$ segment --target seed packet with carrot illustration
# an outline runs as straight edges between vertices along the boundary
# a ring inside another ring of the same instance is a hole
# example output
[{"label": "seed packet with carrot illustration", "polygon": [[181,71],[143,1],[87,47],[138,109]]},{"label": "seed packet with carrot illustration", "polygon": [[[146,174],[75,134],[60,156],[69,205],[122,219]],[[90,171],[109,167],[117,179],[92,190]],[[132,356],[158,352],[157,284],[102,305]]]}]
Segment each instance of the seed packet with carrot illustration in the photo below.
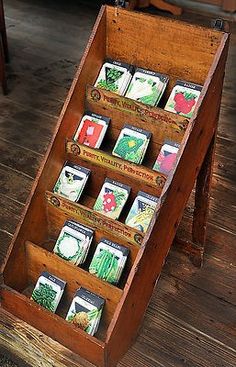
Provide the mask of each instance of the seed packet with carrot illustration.
[{"label": "seed packet with carrot illustration", "polygon": [[96,211],[113,219],[118,219],[123,208],[128,198],[131,188],[126,185],[110,179],[106,178],[103,185],[101,190],[97,198],[93,208]]},{"label": "seed packet with carrot illustration", "polygon": [[183,81],[177,80],[176,84],[173,89],[167,102],[165,108],[165,110],[190,118],[192,117],[194,110],[202,89],[202,86],[196,84]]},{"label": "seed packet with carrot illustration", "polygon": [[163,145],[154,164],[153,169],[154,170],[158,171],[167,175],[168,175],[173,168],[174,165],[176,160],[178,150],[179,150],[180,145],[177,143],[172,141],[166,140],[165,140]]}]

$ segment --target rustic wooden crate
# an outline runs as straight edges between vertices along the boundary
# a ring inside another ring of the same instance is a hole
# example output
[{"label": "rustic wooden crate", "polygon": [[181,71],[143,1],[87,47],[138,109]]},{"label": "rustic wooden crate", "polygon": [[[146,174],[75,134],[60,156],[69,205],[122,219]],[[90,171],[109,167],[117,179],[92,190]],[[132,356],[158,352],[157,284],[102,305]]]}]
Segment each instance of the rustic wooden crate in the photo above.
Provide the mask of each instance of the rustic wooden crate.
[{"label": "rustic wooden crate", "polygon": [[[97,366],[112,367],[128,349],[134,339],[178,227],[188,198],[197,178],[197,195],[193,229],[193,238],[195,243],[190,252],[202,256],[202,245],[204,241],[211,166],[221,95],[229,37],[226,33],[159,17],[146,15],[106,6],[101,9],[77,73],[61,113],[54,136],[27,203],[24,215],[13,238],[6,260],[1,270],[1,307],[44,333]],[[62,260],[51,252],[64,221],[70,217],[96,229],[95,244],[103,235],[129,247],[131,255],[119,287],[112,286],[91,275],[86,269],[76,267]],[[170,81],[160,108],[149,107],[121,96],[93,87],[96,77],[106,56],[153,70],[168,74]],[[119,222],[96,213],[91,209],[106,176],[130,185],[132,189],[128,204],[130,205],[140,188],[151,194],[160,196],[161,200],[149,229],[145,235],[124,225],[125,211]],[[106,298],[106,304],[99,331],[94,338],[63,320],[75,291],[81,285]],[[139,127],[144,127],[154,134],[143,165],[138,166],[110,155],[111,149],[125,121]],[[108,132],[104,151],[93,149],[73,143],[72,138],[85,107],[111,117],[112,121]],[[80,203],[73,203],[53,193],[52,189],[63,164],[67,159],[92,169],[92,173]],[[67,281],[65,296],[56,316],[30,300],[32,289],[42,270],[47,270]],[[177,78],[205,85],[191,120],[168,112],[162,108]],[[175,168],[169,177],[150,169],[165,138],[177,140],[181,145]]]}]

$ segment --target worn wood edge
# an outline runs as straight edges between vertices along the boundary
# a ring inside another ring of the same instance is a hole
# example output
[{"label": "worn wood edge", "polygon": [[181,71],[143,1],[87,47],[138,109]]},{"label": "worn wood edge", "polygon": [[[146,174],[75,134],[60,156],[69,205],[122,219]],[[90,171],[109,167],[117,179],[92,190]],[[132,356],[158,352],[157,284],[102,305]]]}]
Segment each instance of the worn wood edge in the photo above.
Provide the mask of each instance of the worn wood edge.
[{"label": "worn wood edge", "polygon": [[204,254],[204,248],[202,248],[193,243],[193,242],[182,239],[180,237],[176,236],[174,240],[173,245],[179,250],[187,256],[188,256],[194,266],[199,267],[199,268],[203,266]]}]

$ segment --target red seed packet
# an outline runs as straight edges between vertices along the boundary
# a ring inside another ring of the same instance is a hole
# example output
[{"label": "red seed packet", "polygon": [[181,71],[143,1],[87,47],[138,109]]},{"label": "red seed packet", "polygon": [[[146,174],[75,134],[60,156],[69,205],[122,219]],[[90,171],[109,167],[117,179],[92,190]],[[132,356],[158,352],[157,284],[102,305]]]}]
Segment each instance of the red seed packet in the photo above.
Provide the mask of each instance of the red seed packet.
[{"label": "red seed packet", "polygon": [[164,174],[168,175],[173,168],[174,165],[176,160],[178,150],[180,145],[178,143],[166,140],[163,145],[154,164],[153,169]]}]

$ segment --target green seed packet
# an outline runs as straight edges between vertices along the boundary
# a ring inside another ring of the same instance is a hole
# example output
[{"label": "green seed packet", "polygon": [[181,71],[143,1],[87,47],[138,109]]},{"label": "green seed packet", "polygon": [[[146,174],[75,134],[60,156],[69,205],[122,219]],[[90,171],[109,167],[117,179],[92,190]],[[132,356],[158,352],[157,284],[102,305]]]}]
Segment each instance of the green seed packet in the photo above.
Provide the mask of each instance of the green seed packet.
[{"label": "green seed packet", "polygon": [[71,220],[70,221],[66,221],[63,227],[57,240],[53,252],[65,260],[70,262],[75,265],[83,264],[86,259],[89,249],[91,243],[93,238],[94,232],[93,230],[86,226]]},{"label": "green seed packet", "polygon": [[126,262],[129,253],[129,249],[105,238],[103,238],[98,244],[92,260],[89,268],[89,272],[94,275],[101,279],[113,284],[117,284],[119,281]]},{"label": "green seed packet", "polygon": [[103,309],[105,304],[105,300],[101,297],[90,291],[82,287],[77,290],[70,307],[66,317],[66,320],[91,335],[93,335],[97,332],[99,325]]},{"label": "green seed packet", "polygon": [[41,274],[32,293],[31,299],[43,307],[52,312],[55,313],[57,308],[60,301],[66,285],[66,282],[55,276],[45,271],[41,273]]},{"label": "green seed packet", "polygon": [[114,148],[112,154],[119,157],[132,162],[139,164],[141,164],[144,157],[151,137],[151,133],[143,129],[127,124],[125,124],[121,131]]},{"label": "green seed packet", "polygon": [[94,210],[113,219],[118,219],[123,208],[128,198],[131,188],[128,186],[113,180],[106,178],[103,185],[101,190],[93,207]]},{"label": "green seed packet", "polygon": [[63,167],[58,179],[54,187],[53,192],[58,194],[74,202],[78,202],[91,171],[84,167],[68,162],[66,162]]},{"label": "green seed packet", "polygon": [[139,191],[138,194],[133,203],[129,213],[126,219],[125,224],[136,229],[141,231],[142,232],[146,232],[148,228],[154,214],[155,209],[159,200],[159,198],[141,191]]}]

